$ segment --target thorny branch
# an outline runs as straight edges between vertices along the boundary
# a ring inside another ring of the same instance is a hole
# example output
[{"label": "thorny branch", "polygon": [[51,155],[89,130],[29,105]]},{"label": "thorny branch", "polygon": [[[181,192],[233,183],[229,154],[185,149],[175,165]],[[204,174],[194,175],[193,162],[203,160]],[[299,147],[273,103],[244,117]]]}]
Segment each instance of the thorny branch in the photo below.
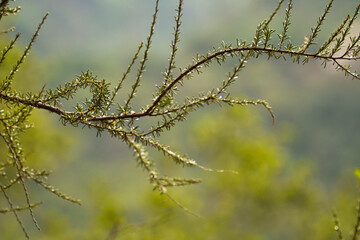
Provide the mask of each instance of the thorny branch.
[{"label": "thorny branch", "polygon": [[[173,39],[170,45],[171,51],[168,64],[165,69],[163,83],[158,86],[150,102],[136,111],[132,103],[142,82],[150,51],[161,0],[155,0],[155,6],[150,26],[150,30],[145,43],[141,42],[122,77],[112,90],[109,89],[111,84],[104,80],[99,80],[89,71],[81,73],[73,80],[55,89],[42,89],[37,93],[21,93],[12,87],[15,75],[26,59],[48,15],[44,16],[21,56],[5,79],[0,82],[0,104],[5,108],[0,110],[0,136],[7,146],[10,154],[8,161],[0,164],[4,168],[16,168],[17,176],[6,183],[0,178],[0,189],[28,239],[28,235],[16,212],[20,208],[14,207],[6,191],[16,183],[21,183],[25,194],[27,206],[21,209],[28,209],[36,226],[38,227],[32,211],[35,204],[31,204],[25,181],[29,179],[50,192],[65,200],[80,204],[79,200],[67,196],[46,183],[47,172],[26,168],[21,143],[17,137],[18,133],[30,127],[27,121],[33,109],[41,109],[58,115],[63,124],[80,125],[95,129],[99,135],[105,131],[128,145],[134,152],[139,166],[147,172],[151,183],[159,191],[185,210],[189,211],[169,195],[166,188],[200,183],[201,179],[190,179],[175,177],[165,177],[161,175],[149,155],[146,148],[156,149],[177,164],[189,167],[195,167],[208,171],[224,172],[226,170],[214,170],[200,165],[194,160],[183,154],[170,150],[170,147],[159,143],[156,139],[164,131],[168,131],[180,121],[184,121],[189,114],[198,108],[216,103],[241,106],[252,105],[261,105],[275,118],[270,106],[265,100],[238,99],[227,93],[227,89],[234,83],[249,60],[263,56],[276,59],[282,58],[289,59],[296,63],[306,64],[310,59],[322,61],[325,68],[329,62],[338,70],[355,79],[360,80],[360,75],[342,63],[352,63],[360,58],[360,33],[351,38],[351,29],[360,11],[360,3],[352,15],[348,14],[331,35],[321,44],[316,44],[321,29],[326,22],[326,18],[333,6],[333,0],[328,4],[309,35],[302,44],[296,46],[291,43],[289,34],[293,1],[280,0],[269,17],[258,25],[252,42],[237,40],[235,45],[225,43],[206,54],[197,54],[192,63],[181,69],[176,77],[172,70],[176,68],[176,56],[180,39],[180,31],[184,0],[179,0],[176,8]],[[176,102],[174,96],[180,85],[197,75],[199,75],[214,62],[222,65],[229,58],[236,58],[238,62],[219,87],[187,99],[183,102]],[[138,70],[127,98],[123,103],[116,100],[116,96],[142,52]],[[80,89],[88,89],[90,98],[84,102],[75,103],[72,111],[66,110],[62,107],[62,103],[71,99]],[[285,18],[277,42],[272,38],[277,31],[269,27],[285,2],[288,2],[285,12]],[[17,13],[21,8],[9,8],[9,1],[3,0],[0,5],[0,21],[4,16]],[[20,36],[19,32],[3,49],[0,54],[0,67]],[[141,125],[137,119],[146,117],[160,120],[148,129]],[[0,32],[4,34],[11,32],[12,28]],[[313,52],[309,52],[310,46],[317,47]],[[346,42],[347,48],[341,51]],[[110,109],[115,105],[118,109]]]}]

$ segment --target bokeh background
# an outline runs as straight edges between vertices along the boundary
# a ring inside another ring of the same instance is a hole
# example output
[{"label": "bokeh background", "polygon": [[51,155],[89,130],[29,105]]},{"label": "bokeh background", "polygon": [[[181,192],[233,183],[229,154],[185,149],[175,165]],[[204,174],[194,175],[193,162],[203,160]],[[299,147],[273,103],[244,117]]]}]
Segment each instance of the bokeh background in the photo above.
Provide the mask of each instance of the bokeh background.
[{"label": "bokeh background", "polygon": [[[83,201],[81,207],[63,201],[37,188],[30,188],[34,200],[44,200],[44,204],[35,210],[43,231],[36,232],[27,214],[22,215],[31,235],[36,239],[256,239],[336,239],[332,221],[332,209],[336,210],[342,220],[345,235],[351,230],[355,217],[356,200],[358,196],[358,183],[352,172],[359,166],[360,134],[359,82],[346,77],[329,66],[325,69],[315,60],[304,66],[281,60],[269,60],[265,57],[250,60],[231,90],[232,94],[241,98],[264,99],[270,103],[277,117],[274,127],[268,113],[261,107],[246,107],[210,106],[190,115],[187,121],[179,123],[170,133],[165,133],[159,140],[175,149],[187,153],[203,165],[219,169],[232,169],[238,171],[237,175],[226,173],[210,173],[195,169],[182,169],[154,151],[149,151],[163,172],[172,176],[201,177],[204,183],[192,187],[172,189],[171,194],[185,206],[204,217],[199,219],[187,213],[166,198],[153,191],[144,172],[138,168],[130,150],[121,142],[106,135],[96,138],[96,132],[70,126],[62,126],[57,117],[46,112],[36,111],[33,118],[36,127],[26,132],[23,137],[30,166],[43,166],[54,171],[48,181],[62,191]],[[17,87],[24,91],[46,87],[53,88],[74,78],[76,74],[89,69],[100,78],[110,81],[115,85],[122,75],[139,43],[147,38],[155,1],[145,0],[62,0],[16,1],[23,9],[0,27],[16,25],[16,32],[22,32],[21,43],[8,62],[14,61],[31,37],[45,12],[50,14],[26,64],[16,80]],[[186,66],[197,53],[205,53],[223,42],[236,43],[236,38],[251,41],[257,25],[271,13],[278,1],[252,0],[227,0],[219,1],[196,0],[185,1],[177,63],[179,68]],[[170,52],[170,44],[177,0],[161,1],[150,58],[137,101],[138,106],[150,102],[156,84],[161,82]],[[328,1],[295,0],[290,34],[294,44],[301,44]],[[231,60],[221,67],[215,65],[201,76],[187,81],[181,91],[180,96],[196,96],[219,85],[236,62]],[[359,2],[352,0],[336,1],[318,41],[325,40],[330,32],[334,31],[348,13],[352,13]],[[21,239],[23,234],[12,215],[0,215],[0,239]],[[285,11],[284,7],[272,26],[280,30]],[[119,95],[119,101],[123,101],[131,82]],[[360,26],[358,21],[352,30],[358,34]],[[84,100],[87,92],[82,92],[77,97]],[[0,145],[0,154],[6,155],[4,146]],[[76,99],[63,105],[70,108]],[[13,191],[14,196],[22,194]]]}]

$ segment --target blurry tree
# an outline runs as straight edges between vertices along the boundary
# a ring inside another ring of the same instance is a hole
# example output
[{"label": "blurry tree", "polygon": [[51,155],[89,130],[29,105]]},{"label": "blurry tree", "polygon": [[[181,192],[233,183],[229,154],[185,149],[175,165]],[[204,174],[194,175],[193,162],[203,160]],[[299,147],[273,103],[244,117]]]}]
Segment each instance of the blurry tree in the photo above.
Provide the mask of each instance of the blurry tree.
[{"label": "blurry tree", "polygon": [[[25,49],[0,83],[0,136],[8,151],[8,158],[2,161],[0,190],[9,207],[2,212],[12,212],[27,238],[29,236],[18,213],[21,210],[28,210],[32,220],[36,227],[40,229],[32,209],[39,204],[31,201],[29,191],[30,182],[45,189],[63,199],[80,205],[80,201],[61,193],[47,183],[48,171],[40,167],[27,164],[21,134],[31,126],[30,117],[35,108],[58,115],[63,125],[81,126],[96,130],[99,136],[104,132],[122,141],[132,149],[136,157],[138,165],[146,172],[154,188],[187,212],[194,214],[168,192],[168,188],[190,185],[200,183],[201,179],[178,177],[169,177],[160,173],[155,161],[149,157],[148,149],[155,149],[176,163],[185,167],[194,167],[211,172],[229,172],[225,170],[216,170],[201,165],[184,154],[170,150],[170,147],[159,142],[158,137],[166,130],[170,130],[177,122],[185,120],[186,116],[200,107],[215,103],[232,105],[261,105],[269,112],[274,121],[274,116],[268,103],[263,100],[238,99],[229,94],[228,89],[236,80],[248,61],[264,56],[275,59],[290,59],[295,63],[307,64],[311,58],[322,62],[325,68],[330,63],[338,70],[355,79],[360,79],[360,75],[351,69],[350,63],[360,58],[360,34],[350,32],[360,10],[360,4],[344,18],[323,43],[316,43],[320,31],[333,5],[334,0],[330,0],[314,26],[300,45],[294,45],[288,36],[293,6],[293,1],[280,0],[269,17],[258,25],[251,42],[239,39],[231,44],[225,43],[203,55],[197,54],[188,66],[180,68],[176,65],[176,55],[179,43],[183,4],[183,0],[179,0],[175,17],[173,40],[171,44],[169,61],[163,73],[163,82],[157,84],[151,100],[138,106],[136,101],[138,90],[141,85],[148,60],[159,9],[159,0],[155,0],[155,8],[150,27],[150,32],[145,42],[141,42],[118,84],[111,89],[110,83],[93,75],[90,71],[82,72],[76,79],[54,89],[46,89],[44,85],[41,89],[23,91],[14,84],[19,69],[24,63],[48,15],[45,15]],[[264,146],[266,142],[252,142],[250,138],[243,142],[227,141],[226,132],[232,133],[233,129],[224,129],[225,135],[221,148],[212,147],[212,151],[222,151],[231,158],[230,148],[243,144],[235,149],[236,155],[250,160],[242,161],[235,167],[244,178],[239,177],[250,187],[245,190],[240,190],[239,194],[246,194],[243,204],[237,206],[235,199],[228,198],[230,206],[246,211],[246,204],[251,205],[259,201],[266,207],[279,201],[283,204],[307,204],[309,194],[302,191],[294,191],[297,185],[289,186],[289,191],[281,192],[290,196],[277,195],[275,201],[271,196],[279,192],[271,192],[270,186],[276,186],[276,174],[281,168],[281,158]],[[198,96],[182,98],[175,94],[180,91],[181,86],[216,63],[220,65],[236,58],[236,64],[219,86],[206,92],[202,91]],[[119,101],[117,95],[127,80],[132,69],[137,62],[139,66],[126,98]],[[287,3],[282,29],[277,33],[269,26],[286,1]],[[10,193],[18,184],[22,188],[26,203],[20,207],[15,205]],[[3,66],[20,35],[18,34],[4,46],[0,56],[0,64]],[[20,7],[10,8],[8,0],[2,0],[0,6],[0,21],[7,15],[19,12]],[[225,215],[231,213],[231,208],[215,214],[218,224],[226,224]],[[83,89],[88,90],[90,94],[86,99],[70,101]],[[213,130],[221,129],[232,116],[227,116]],[[247,214],[259,221],[258,215],[263,216],[261,212],[254,211]],[[359,220],[354,228],[353,240],[358,236]],[[300,179],[294,181],[303,183],[301,172],[291,177]],[[227,219],[234,223],[244,215],[239,215]],[[254,231],[249,228],[249,239],[258,238],[252,235]],[[238,233],[227,232],[229,238],[234,238]],[[11,28],[0,32],[6,34],[15,30]],[[73,104],[71,111],[63,105]],[[218,188],[213,183],[213,192]],[[340,240],[343,234],[338,231]],[[284,217],[278,219],[287,222]],[[230,182],[235,180],[223,179]],[[300,217],[295,220],[303,221]]]}]

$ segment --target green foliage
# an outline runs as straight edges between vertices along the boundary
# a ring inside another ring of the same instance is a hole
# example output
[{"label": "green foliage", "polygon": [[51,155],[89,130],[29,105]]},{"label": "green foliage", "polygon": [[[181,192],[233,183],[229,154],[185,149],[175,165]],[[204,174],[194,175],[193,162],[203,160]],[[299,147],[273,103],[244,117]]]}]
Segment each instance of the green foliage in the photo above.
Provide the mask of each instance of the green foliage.
[{"label": "green foliage", "polygon": [[[224,172],[224,170],[215,170],[201,165],[186,155],[172,150],[166,145],[159,142],[158,137],[165,131],[171,130],[174,125],[183,120],[191,113],[202,107],[215,103],[232,106],[261,105],[269,112],[274,121],[274,116],[268,103],[263,100],[250,100],[233,97],[228,91],[248,62],[262,56],[275,59],[290,59],[295,63],[307,64],[310,59],[320,60],[325,68],[329,62],[338,70],[355,79],[360,79],[360,75],[343,62],[353,62],[360,58],[360,34],[352,36],[351,28],[360,11],[359,4],[352,15],[348,14],[345,18],[324,43],[316,43],[319,34],[332,7],[334,1],[330,0],[323,13],[302,44],[293,46],[289,34],[293,1],[289,0],[285,12],[283,27],[278,34],[270,25],[286,1],[280,0],[270,17],[258,25],[252,41],[238,40],[232,44],[223,42],[220,47],[214,49],[205,54],[197,54],[188,66],[180,67],[176,65],[182,15],[184,0],[179,0],[176,11],[173,37],[168,65],[165,69],[163,82],[157,86],[152,100],[141,106],[135,106],[134,101],[141,86],[148,61],[161,1],[155,0],[155,7],[148,36],[145,42],[140,44],[122,78],[114,87],[104,79],[100,80],[89,71],[83,72],[74,79],[54,89],[41,88],[36,91],[22,92],[14,86],[15,77],[26,59],[48,15],[44,16],[23,52],[0,84],[0,103],[2,107],[0,111],[0,135],[9,152],[7,160],[2,161],[0,189],[9,206],[5,211],[12,211],[27,238],[29,237],[17,212],[27,208],[36,227],[40,230],[32,210],[37,204],[31,203],[27,185],[30,181],[65,200],[80,204],[79,201],[60,192],[46,182],[49,172],[43,169],[34,169],[26,165],[26,156],[23,150],[20,134],[31,127],[30,116],[35,108],[58,115],[64,125],[87,127],[96,131],[99,136],[105,132],[125,143],[132,149],[139,165],[147,174],[153,188],[187,211],[192,213],[167,192],[169,188],[200,183],[200,179],[177,177],[171,177],[161,173],[148,153],[148,149],[155,149],[177,164],[187,167],[194,167],[213,172]],[[255,192],[250,194],[264,194],[270,182],[263,186],[264,180],[272,177],[280,164],[268,149],[263,149],[264,143],[254,144],[245,141],[237,154],[254,161],[243,162],[245,170],[239,175],[245,176],[251,186],[259,186],[250,190]],[[231,58],[237,59],[237,63],[218,87],[193,97],[188,97],[183,101],[177,100],[176,95],[182,86],[216,63],[221,65]],[[22,207],[15,206],[7,191],[20,182],[26,199],[26,205]],[[119,100],[117,95],[137,62],[139,66],[126,99]],[[3,47],[0,56],[0,64],[3,66],[8,54],[14,47],[20,36],[18,33],[10,42]],[[20,8],[10,8],[7,0],[2,0],[0,7],[0,21],[4,16],[17,13]],[[89,92],[86,99],[79,102],[72,100],[82,89]],[[222,150],[240,143],[228,142],[224,139],[226,143]],[[258,174],[247,176],[249,169],[259,170]],[[2,30],[1,34],[9,33],[14,29]],[[63,106],[72,103],[72,111]],[[233,129],[225,129],[224,132],[231,132]],[[261,159],[268,159],[265,164]],[[354,232],[355,239],[358,232]]]},{"label": "green foliage", "polygon": [[355,175],[359,181],[359,186],[360,184],[360,169],[356,169],[354,173],[355,173]]}]

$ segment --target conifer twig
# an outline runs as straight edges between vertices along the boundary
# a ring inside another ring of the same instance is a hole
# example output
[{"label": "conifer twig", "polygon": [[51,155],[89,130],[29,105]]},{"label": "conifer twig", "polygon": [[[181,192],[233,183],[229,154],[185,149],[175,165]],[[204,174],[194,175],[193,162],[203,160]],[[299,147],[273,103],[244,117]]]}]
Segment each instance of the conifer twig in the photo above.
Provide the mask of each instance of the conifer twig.
[{"label": "conifer twig", "polygon": [[335,226],[334,224],[334,229],[337,233],[338,234],[338,238],[339,240],[343,240],[344,239],[343,237],[342,228],[341,230],[339,219],[335,211],[333,211],[333,218],[334,222]]},{"label": "conifer twig", "polygon": [[135,82],[132,87],[132,90],[125,104],[124,109],[127,110],[131,101],[134,97],[137,89],[139,87],[142,76],[145,71],[146,63],[148,59],[148,56],[152,41],[152,38],[154,34],[155,25],[157,20],[157,15],[159,11],[159,0],[156,0],[155,6],[155,10],[154,12],[149,34],[147,38],[147,41],[145,45],[145,49],[144,53],[143,58],[140,63],[140,66]]},{"label": "conifer twig", "polygon": [[182,13],[183,5],[183,0],[179,0],[176,17],[175,16],[175,21],[174,34],[173,32],[174,38],[171,43],[171,54],[169,60],[169,65],[165,73],[165,80],[163,85],[166,86],[171,79],[170,79],[172,76],[172,68],[173,70],[176,66],[175,65],[175,61],[176,53],[178,50],[177,44],[180,42],[180,30]]},{"label": "conifer twig", "polygon": [[9,45],[5,48],[3,49],[5,50],[1,51],[0,64],[4,61],[6,55],[14,46],[16,42],[19,38],[21,34],[19,33],[17,34],[16,34],[15,38],[11,41]]},{"label": "conifer twig", "polygon": [[115,89],[109,102],[106,108],[106,110],[108,110],[113,102],[124,81],[127,77],[128,75],[131,71],[132,67],[135,63],[142,48],[144,43],[142,41],[141,44],[140,44],[127,69],[126,72],[125,71],[122,78],[119,82],[119,83]]},{"label": "conifer twig", "polygon": [[9,75],[5,78],[7,82],[9,82],[13,79],[15,74],[19,69],[20,65],[23,63],[31,48],[39,34],[39,32],[45,22],[46,18],[48,17],[49,13],[46,13],[42,19],[36,30],[28,44],[25,49],[25,50],[22,55],[13,68]]},{"label": "conifer twig", "polygon": [[325,9],[325,10],[321,16],[318,20],[317,24],[313,29],[312,27],[312,31],[309,37],[307,37],[302,47],[301,48],[301,52],[305,52],[310,46],[310,45],[314,44],[315,37],[316,39],[320,31],[321,27],[323,24],[332,7],[334,0],[330,0],[328,4]]},{"label": "conifer twig", "polygon": [[354,232],[353,230],[352,240],[357,240],[360,230],[360,200],[358,200],[357,211],[356,222],[354,226]]},{"label": "conifer twig", "polygon": [[30,239],[28,234],[24,226],[24,225],[18,215],[14,206],[13,205],[13,204],[2,185],[0,185],[1,192],[2,192],[9,205],[9,206],[15,217],[22,230],[25,235],[26,238],[29,239]]}]

